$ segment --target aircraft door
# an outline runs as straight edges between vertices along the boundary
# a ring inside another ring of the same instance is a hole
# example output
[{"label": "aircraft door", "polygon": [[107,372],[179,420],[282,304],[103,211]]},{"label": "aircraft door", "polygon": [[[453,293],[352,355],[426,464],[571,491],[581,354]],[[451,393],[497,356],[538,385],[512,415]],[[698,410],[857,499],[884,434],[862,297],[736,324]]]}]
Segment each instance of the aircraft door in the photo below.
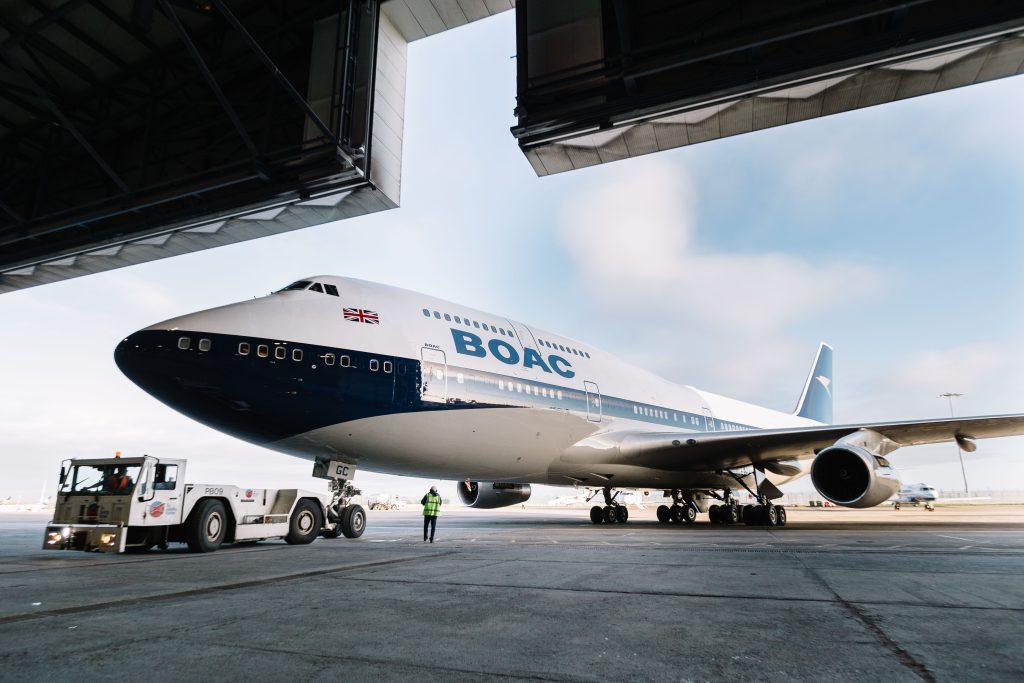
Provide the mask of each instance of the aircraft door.
[{"label": "aircraft door", "polygon": [[422,385],[421,390],[424,399],[445,402],[448,398],[446,357],[444,352],[438,349],[423,347],[421,351],[422,366],[421,377]]},{"label": "aircraft door", "polygon": [[599,389],[596,383],[588,381],[584,381],[584,386],[586,394],[587,404],[587,420],[594,422],[602,422],[602,414],[601,397]]},{"label": "aircraft door", "polygon": [[702,411],[705,417],[706,431],[715,431],[715,423],[714,418],[709,408],[702,406]]},{"label": "aircraft door", "polygon": [[520,347],[531,347],[535,349],[539,349],[539,346],[532,332],[527,326],[510,320],[506,320],[515,333],[520,343]]}]

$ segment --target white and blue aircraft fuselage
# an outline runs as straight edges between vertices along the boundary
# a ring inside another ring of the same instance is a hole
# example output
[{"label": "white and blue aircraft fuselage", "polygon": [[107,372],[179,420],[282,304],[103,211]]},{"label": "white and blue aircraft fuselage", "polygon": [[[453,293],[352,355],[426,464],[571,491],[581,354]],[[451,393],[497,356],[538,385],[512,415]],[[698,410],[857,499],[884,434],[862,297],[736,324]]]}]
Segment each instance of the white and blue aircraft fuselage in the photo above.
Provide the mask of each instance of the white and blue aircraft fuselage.
[{"label": "white and blue aircraft fuselage", "polygon": [[164,403],[206,425],[261,446],[314,461],[343,460],[376,472],[473,481],[459,490],[465,502],[483,507],[520,502],[534,483],[615,489],[644,487],[682,493],[680,500],[692,501],[694,493],[754,487],[765,502],[777,496],[777,485],[809,473],[822,495],[836,504],[863,507],[888,500],[899,484],[884,456],[900,446],[1022,433],[1024,418],[1013,416],[832,426],[832,349],[822,343],[794,414],[779,412],[667,381],[582,342],[510,319],[407,290],[348,278],[322,276],[303,279],[270,296],[169,319],[128,336],[115,350],[115,362],[130,379]]}]

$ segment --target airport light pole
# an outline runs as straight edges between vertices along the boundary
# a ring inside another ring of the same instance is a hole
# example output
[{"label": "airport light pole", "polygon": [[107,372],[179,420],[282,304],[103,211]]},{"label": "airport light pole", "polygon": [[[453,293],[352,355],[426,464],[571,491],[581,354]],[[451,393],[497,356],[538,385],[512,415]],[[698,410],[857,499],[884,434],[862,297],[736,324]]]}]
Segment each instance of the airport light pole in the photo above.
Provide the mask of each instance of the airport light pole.
[{"label": "airport light pole", "polygon": [[[956,445],[961,468],[965,492],[965,496],[969,496],[969,492],[962,452],[959,441],[955,440]],[[964,394],[949,392],[938,395],[938,398],[947,398],[950,410],[951,418],[955,417],[953,407],[952,398],[956,397],[960,397]]]}]

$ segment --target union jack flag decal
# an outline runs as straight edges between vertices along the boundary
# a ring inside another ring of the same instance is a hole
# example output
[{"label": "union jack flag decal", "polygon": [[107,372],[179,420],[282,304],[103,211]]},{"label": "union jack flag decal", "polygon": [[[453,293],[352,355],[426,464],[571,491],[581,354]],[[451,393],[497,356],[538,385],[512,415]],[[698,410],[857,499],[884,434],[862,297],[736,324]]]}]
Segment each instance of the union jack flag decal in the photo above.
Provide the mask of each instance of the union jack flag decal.
[{"label": "union jack flag decal", "polygon": [[345,320],[350,321],[371,324],[379,324],[380,320],[378,315],[375,311],[355,308],[344,308],[343,313]]}]

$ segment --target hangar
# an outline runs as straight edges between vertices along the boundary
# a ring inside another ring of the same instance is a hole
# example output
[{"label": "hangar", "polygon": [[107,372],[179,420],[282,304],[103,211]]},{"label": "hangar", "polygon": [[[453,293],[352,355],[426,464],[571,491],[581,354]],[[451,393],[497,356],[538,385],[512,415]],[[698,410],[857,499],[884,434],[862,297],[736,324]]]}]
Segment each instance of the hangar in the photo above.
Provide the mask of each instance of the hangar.
[{"label": "hangar", "polygon": [[535,172],[541,176],[1017,74],[1024,70],[1024,5],[993,0],[800,1],[783,3],[701,0],[518,0],[310,0],[300,3],[258,0],[26,0],[0,13],[0,293],[392,208],[400,204],[407,43],[514,8],[517,34],[517,125],[511,130]]}]

